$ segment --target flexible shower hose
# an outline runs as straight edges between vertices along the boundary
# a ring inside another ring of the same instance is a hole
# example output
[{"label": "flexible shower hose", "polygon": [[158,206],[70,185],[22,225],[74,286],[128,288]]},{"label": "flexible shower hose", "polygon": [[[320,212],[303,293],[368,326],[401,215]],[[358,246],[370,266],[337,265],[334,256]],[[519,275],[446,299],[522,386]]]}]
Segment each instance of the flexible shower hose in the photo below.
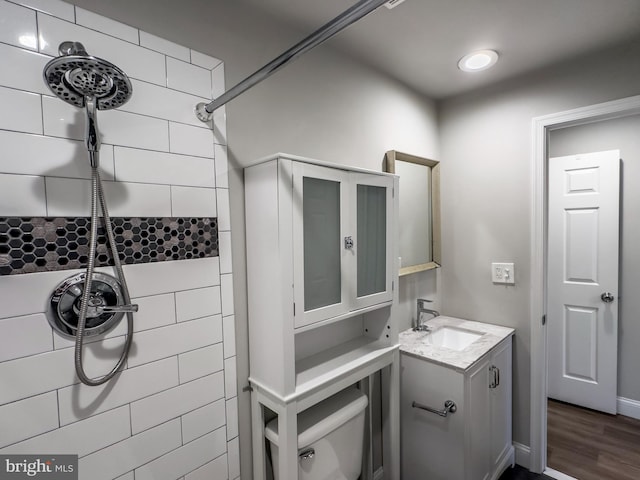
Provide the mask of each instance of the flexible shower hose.
[{"label": "flexible shower hose", "polygon": [[105,198],[101,179],[98,169],[98,152],[89,151],[92,169],[91,207],[91,221],[88,259],[84,286],[82,295],[75,341],[75,367],[77,375],[81,382],[90,386],[99,386],[113,378],[125,364],[130,350],[133,336],[133,316],[132,312],[127,312],[127,335],[122,353],[115,367],[108,373],[102,377],[94,379],[89,378],[84,370],[83,361],[83,353],[84,333],[92,280],[95,267],[95,256],[97,247],[98,207],[98,201],[102,210],[105,228],[112,255],[117,276],[121,285],[125,305],[131,305],[130,296],[117,249]]}]

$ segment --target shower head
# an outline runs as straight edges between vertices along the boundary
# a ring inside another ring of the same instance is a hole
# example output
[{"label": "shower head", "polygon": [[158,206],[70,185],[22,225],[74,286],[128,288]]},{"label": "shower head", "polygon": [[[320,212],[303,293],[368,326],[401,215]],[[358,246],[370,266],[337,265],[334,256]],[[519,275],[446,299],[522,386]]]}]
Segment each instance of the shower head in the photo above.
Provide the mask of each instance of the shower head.
[{"label": "shower head", "polygon": [[44,81],[53,93],[66,102],[80,108],[85,107],[87,97],[95,99],[96,109],[103,110],[117,108],[128,101],[132,93],[132,86],[126,74],[116,66],[109,62],[100,58],[89,55],[80,42],[62,42],[59,47],[60,56],[52,59],[46,65],[43,73]]}]

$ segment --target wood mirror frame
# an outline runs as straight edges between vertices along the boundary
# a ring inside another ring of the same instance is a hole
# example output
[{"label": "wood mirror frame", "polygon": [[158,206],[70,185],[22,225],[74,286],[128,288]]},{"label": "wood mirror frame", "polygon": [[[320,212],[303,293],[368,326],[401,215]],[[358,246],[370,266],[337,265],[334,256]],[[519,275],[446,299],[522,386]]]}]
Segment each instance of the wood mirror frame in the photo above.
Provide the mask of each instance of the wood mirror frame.
[{"label": "wood mirror frame", "polygon": [[[384,171],[395,174],[397,169],[396,162],[406,162],[424,166],[430,169],[431,177],[431,184],[426,186],[430,189],[431,199],[431,212],[424,212],[431,214],[431,238],[427,239],[415,239],[416,244],[422,241],[431,241],[431,257],[427,258],[427,262],[411,265],[402,264],[399,273],[402,276],[422,271],[438,268],[441,264],[441,244],[440,240],[441,230],[440,205],[440,165],[438,161],[400,152],[391,150],[385,153],[385,162]],[[402,199],[403,192],[398,193]],[[404,202],[401,200],[400,209]],[[401,257],[403,253],[401,249],[400,253]],[[402,224],[399,229],[403,229]],[[399,183],[402,184],[402,178]]]}]

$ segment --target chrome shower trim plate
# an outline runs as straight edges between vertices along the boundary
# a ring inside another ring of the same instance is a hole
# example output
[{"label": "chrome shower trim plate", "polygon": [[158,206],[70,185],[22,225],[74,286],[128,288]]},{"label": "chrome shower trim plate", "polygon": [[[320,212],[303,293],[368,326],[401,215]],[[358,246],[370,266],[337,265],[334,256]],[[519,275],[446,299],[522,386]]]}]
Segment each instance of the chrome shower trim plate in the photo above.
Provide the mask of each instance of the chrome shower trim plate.
[{"label": "chrome shower trim plate", "polygon": [[[115,307],[125,304],[120,283],[115,277],[107,274],[95,272],[91,284],[91,292],[84,333],[86,337],[92,337],[104,334],[113,329],[123,317],[124,312],[102,312],[103,307]],[[47,313],[47,319],[54,330],[64,337],[70,339],[75,339],[81,299],[86,276],[86,272],[82,272],[67,278],[58,285],[51,295]]]}]

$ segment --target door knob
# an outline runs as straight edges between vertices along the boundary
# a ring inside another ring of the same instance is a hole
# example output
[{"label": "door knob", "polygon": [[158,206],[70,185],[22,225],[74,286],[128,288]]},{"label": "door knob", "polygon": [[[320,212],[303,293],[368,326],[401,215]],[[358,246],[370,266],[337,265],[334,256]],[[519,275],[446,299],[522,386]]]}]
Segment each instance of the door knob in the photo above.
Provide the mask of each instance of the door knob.
[{"label": "door knob", "polygon": [[613,294],[609,292],[605,292],[601,294],[601,300],[606,303],[610,303],[614,301],[614,297],[615,298]]}]

